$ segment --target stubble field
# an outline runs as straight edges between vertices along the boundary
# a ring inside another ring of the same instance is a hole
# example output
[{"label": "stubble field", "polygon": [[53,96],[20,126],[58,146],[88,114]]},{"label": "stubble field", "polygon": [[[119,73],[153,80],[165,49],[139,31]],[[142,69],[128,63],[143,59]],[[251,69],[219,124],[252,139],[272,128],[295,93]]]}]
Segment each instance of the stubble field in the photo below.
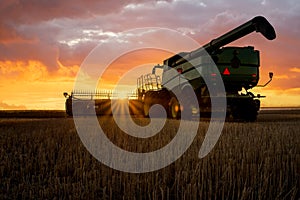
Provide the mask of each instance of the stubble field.
[{"label": "stubble field", "polygon": [[[112,169],[100,163],[85,149],[76,131],[73,119],[65,117],[63,113],[37,114],[23,113],[19,114],[4,112],[0,113],[0,199],[142,199],[298,199],[300,195],[300,111],[265,111],[259,115],[258,121],[253,123],[231,122],[226,122],[221,136],[214,148],[205,158],[199,160],[198,155],[209,121],[201,121],[196,138],[188,150],[174,163],[169,166],[157,171],[140,174],[126,173]],[[100,117],[99,122],[106,134],[114,143],[122,148],[130,151],[145,152],[161,148],[173,138],[180,121],[176,120],[168,120],[162,132],[148,140],[129,137],[118,128],[111,117]],[[135,118],[136,123],[143,125],[147,124],[147,119]]]}]

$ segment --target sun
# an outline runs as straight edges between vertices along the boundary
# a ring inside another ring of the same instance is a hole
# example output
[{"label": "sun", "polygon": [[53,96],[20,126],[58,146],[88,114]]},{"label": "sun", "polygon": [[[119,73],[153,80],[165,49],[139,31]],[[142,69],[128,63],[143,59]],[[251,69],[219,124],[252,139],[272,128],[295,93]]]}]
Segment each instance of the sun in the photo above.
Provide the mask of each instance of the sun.
[{"label": "sun", "polygon": [[126,91],[119,91],[121,92],[117,92],[116,95],[117,99],[127,99],[128,97],[128,95]]}]

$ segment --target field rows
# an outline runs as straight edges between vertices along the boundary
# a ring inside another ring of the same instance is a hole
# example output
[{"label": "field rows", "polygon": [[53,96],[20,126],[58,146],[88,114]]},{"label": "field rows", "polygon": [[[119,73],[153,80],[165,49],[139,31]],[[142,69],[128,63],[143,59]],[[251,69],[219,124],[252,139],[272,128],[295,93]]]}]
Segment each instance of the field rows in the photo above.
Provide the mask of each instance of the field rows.
[{"label": "field rows", "polygon": [[[217,199],[296,199],[300,197],[300,139],[299,116],[292,115],[280,120],[266,118],[254,123],[244,123],[226,122],[220,139],[212,152],[202,159],[198,159],[198,152],[200,148],[209,122],[201,122],[199,128],[197,136],[188,151],[174,163],[167,167],[158,171],[142,174],[132,174],[114,170],[102,164],[92,157],[82,144],[78,135],[72,118],[26,119],[0,119],[0,180],[0,199],[32,198],[89,199]],[[99,120],[108,137],[118,146],[131,151],[145,152],[160,148],[169,142],[174,136],[174,130],[178,127],[179,121],[169,120],[162,132],[148,141],[129,137],[118,129],[111,118],[104,117]],[[146,119],[135,119],[140,124],[147,124]]]}]

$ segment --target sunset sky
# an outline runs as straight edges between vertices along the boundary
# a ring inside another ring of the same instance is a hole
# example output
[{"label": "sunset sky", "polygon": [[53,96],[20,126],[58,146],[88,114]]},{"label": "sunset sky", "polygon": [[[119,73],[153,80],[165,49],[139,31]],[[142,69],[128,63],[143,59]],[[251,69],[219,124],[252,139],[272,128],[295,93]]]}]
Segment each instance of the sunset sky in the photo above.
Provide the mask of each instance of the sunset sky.
[{"label": "sunset sky", "polygon": [[[121,37],[123,32],[131,29],[149,27],[158,27],[172,29],[192,38],[198,42],[200,47],[216,37],[258,15],[265,16],[274,27],[278,37],[270,42],[258,34],[254,33],[230,44],[241,46],[253,46],[261,52],[261,84],[267,81],[269,71],[274,72],[274,79],[268,87],[252,90],[268,97],[262,101],[262,106],[281,107],[300,106],[300,0],[257,0],[247,1],[231,0],[227,1],[223,0],[181,0],[159,1],[134,0],[130,1],[82,0],[2,0],[0,6],[0,109],[64,109],[65,100],[62,93],[72,91],[76,75],[83,61],[96,46],[109,40]],[[131,66],[152,63],[162,63],[163,59],[171,54],[167,52],[146,50],[146,54],[136,52],[131,55],[133,59],[124,57],[120,59],[124,65],[113,67],[107,73],[106,81],[113,83],[129,69],[125,66]],[[164,39],[154,38],[164,44]]]}]

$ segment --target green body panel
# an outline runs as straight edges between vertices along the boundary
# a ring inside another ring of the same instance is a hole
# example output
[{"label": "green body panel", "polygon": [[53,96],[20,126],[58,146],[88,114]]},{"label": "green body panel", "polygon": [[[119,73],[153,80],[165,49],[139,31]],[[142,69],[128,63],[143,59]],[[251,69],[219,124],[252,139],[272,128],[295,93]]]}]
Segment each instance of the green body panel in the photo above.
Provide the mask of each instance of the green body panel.
[{"label": "green body panel", "polygon": [[254,50],[254,47],[250,46],[246,47],[226,47],[222,48],[212,55],[212,56],[217,55],[218,59],[218,63],[230,63],[231,59],[233,58],[234,52],[234,51],[238,51],[237,54],[237,56],[240,60],[242,65],[248,65],[259,66],[259,52],[256,50]]},{"label": "green body panel", "polygon": [[[177,71],[179,68],[182,72],[180,76],[179,74],[177,78],[178,80],[181,75],[184,79],[188,80],[195,90],[196,90],[206,84],[203,78],[203,76],[211,78],[212,81],[217,73],[221,75],[226,91],[230,93],[240,91],[242,88],[249,89],[256,86],[258,82],[259,78],[259,52],[252,47],[225,47],[218,50],[210,55],[206,55],[195,58],[188,62],[184,62],[174,67]],[[170,68],[165,68],[163,75],[163,84],[173,81],[177,84],[176,76],[171,72]],[[216,64],[217,68],[220,72],[216,72],[212,66],[212,65]],[[226,69],[229,74],[224,73]],[[200,70],[201,74],[198,73]]]},{"label": "green body panel", "polygon": [[[252,47],[226,47],[219,50],[213,57],[221,75],[224,82],[225,88],[228,90],[235,90],[238,88],[244,87],[245,89],[249,89],[257,85],[259,78],[259,52]],[[239,65],[235,66],[232,64],[233,60],[238,61]],[[224,74],[226,67],[230,74],[228,75]]]}]

